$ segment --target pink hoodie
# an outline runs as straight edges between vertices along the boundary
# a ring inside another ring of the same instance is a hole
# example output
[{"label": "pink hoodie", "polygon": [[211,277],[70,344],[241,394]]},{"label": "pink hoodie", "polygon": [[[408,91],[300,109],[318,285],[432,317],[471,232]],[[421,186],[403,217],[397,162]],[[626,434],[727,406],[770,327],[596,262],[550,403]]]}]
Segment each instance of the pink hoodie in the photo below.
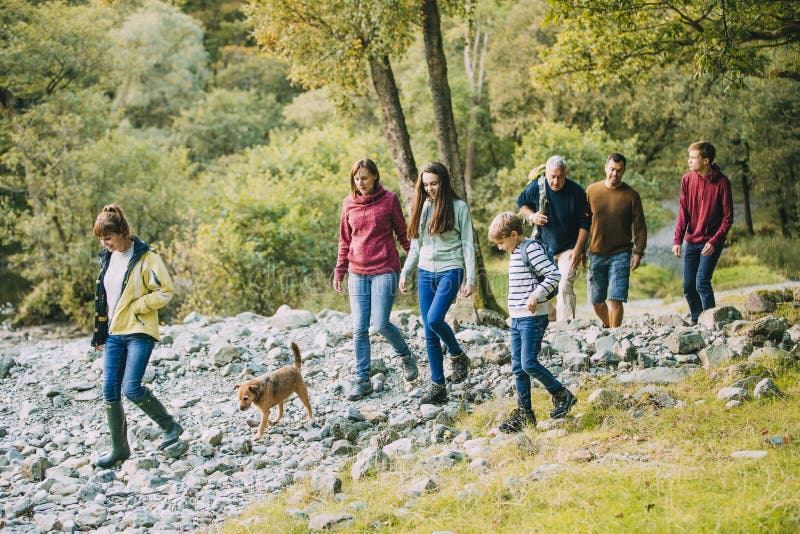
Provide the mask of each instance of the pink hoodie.
[{"label": "pink hoodie", "polygon": [[400,271],[401,267],[394,236],[407,253],[410,246],[406,233],[407,229],[406,224],[399,201],[396,195],[378,183],[371,195],[349,195],[344,199],[340,222],[340,234],[338,256],[334,277],[335,281],[342,281],[347,271],[360,275],[374,275]]}]

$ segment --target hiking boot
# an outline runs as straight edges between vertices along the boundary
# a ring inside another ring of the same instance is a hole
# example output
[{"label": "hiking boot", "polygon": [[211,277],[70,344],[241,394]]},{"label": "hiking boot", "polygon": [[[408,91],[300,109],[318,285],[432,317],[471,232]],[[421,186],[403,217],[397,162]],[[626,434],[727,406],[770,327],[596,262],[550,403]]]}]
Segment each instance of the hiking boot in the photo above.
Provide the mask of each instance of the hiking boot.
[{"label": "hiking boot", "polygon": [[109,454],[98,459],[95,463],[96,467],[107,468],[122,462],[130,457],[130,450],[127,438],[127,425],[121,401],[114,401],[105,403],[107,420],[111,435],[112,449]]},{"label": "hiking boot", "polygon": [[498,426],[498,429],[502,432],[507,434],[521,432],[526,425],[536,425],[536,418],[534,412],[531,410],[524,410],[520,408],[515,408],[511,413],[509,417]]},{"label": "hiking boot", "polygon": [[571,408],[577,401],[576,397],[572,393],[569,389],[563,386],[561,391],[553,395],[552,398],[554,409],[550,414],[551,418],[556,419],[563,418]]},{"label": "hiking boot", "polygon": [[403,367],[404,379],[407,382],[411,382],[418,378],[418,369],[415,356],[411,353],[401,357],[402,367]]},{"label": "hiking boot", "polygon": [[450,381],[453,383],[459,383],[464,381],[468,376],[470,364],[470,360],[462,351],[461,353],[451,357],[450,359],[452,368],[452,372],[450,376]]},{"label": "hiking boot", "polygon": [[368,395],[373,392],[372,384],[370,380],[358,380],[352,383],[350,390],[347,397],[351,401],[355,401],[360,399]]},{"label": "hiking boot", "polygon": [[146,392],[143,398],[135,404],[162,429],[164,436],[158,446],[158,450],[162,450],[178,441],[180,435],[184,432],[184,428],[168,413],[166,409],[160,401],[154,397],[151,391],[146,389]]},{"label": "hiking boot", "polygon": [[438,405],[448,403],[448,397],[446,385],[441,385],[431,382],[420,400],[420,405],[425,404],[431,404]]}]

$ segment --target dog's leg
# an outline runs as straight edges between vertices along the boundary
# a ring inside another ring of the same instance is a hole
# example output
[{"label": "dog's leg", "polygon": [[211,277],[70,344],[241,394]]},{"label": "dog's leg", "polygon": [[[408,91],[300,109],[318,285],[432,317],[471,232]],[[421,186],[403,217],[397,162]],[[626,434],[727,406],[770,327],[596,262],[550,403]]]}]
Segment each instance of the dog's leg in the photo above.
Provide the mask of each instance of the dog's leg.
[{"label": "dog's leg", "polygon": [[274,424],[276,423],[282,418],[284,410],[284,404],[285,403],[281,402],[278,405],[278,414],[277,419],[272,423]]},{"label": "dog's leg", "polygon": [[313,419],[312,409],[309,401],[307,389],[304,383],[301,381],[296,390],[296,393],[298,397],[305,406],[307,410],[308,414],[308,419]]},{"label": "dog's leg", "polygon": [[267,423],[269,423],[268,417],[269,415],[269,410],[261,412],[262,416],[257,432],[254,439],[256,440],[260,439],[263,435],[265,431]]}]

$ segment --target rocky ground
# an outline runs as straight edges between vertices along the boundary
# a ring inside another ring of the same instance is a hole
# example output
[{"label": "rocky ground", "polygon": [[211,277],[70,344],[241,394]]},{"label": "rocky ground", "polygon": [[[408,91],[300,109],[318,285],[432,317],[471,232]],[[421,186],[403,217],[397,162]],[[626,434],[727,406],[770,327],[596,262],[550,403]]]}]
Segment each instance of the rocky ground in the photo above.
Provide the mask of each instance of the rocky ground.
[{"label": "rocky ground", "polygon": [[[315,314],[285,307],[269,319],[248,313],[225,319],[189,314],[182,323],[166,327],[148,368],[146,382],[186,429],[182,441],[163,452],[156,449],[161,431],[134,406],[125,400],[132,456],[119,467],[106,470],[91,467],[98,451],[106,450],[108,443],[101,389],[101,358],[88,348],[90,338],[54,327],[0,333],[0,527],[9,532],[87,531],[180,532],[215,525],[268,493],[278,492],[297,479],[309,478],[317,491],[335,493],[340,482],[334,473],[355,457],[350,476],[357,478],[393,457],[415,455],[432,468],[468,459],[481,465],[483,451],[492,445],[484,438],[476,440],[452,427],[454,414],[491,398],[510,398],[513,394],[506,330],[498,320],[497,326],[460,325],[457,335],[474,363],[468,382],[450,387],[450,403],[444,407],[417,405],[429,368],[420,360],[420,380],[410,386],[403,383],[399,361],[381,338],[373,337],[373,382],[376,392],[361,401],[349,402],[345,396],[355,366],[349,316],[328,310]],[[705,311],[699,326],[690,328],[679,315],[626,319],[623,328],[602,330],[594,320],[581,319],[550,325],[540,358],[569,388],[578,389],[587,377],[606,375],[620,382],[641,382],[650,397],[670,406],[654,384],[680,381],[698,368],[725,368],[731,361],[780,356],[797,359],[800,329],[770,315],[746,322],[735,308],[726,307]],[[260,375],[292,362],[291,341],[300,346],[315,419],[308,421],[302,404],[292,396],[281,421],[259,441],[253,441],[259,411],[239,412],[234,388],[252,375]],[[728,380],[718,398],[732,407],[750,397],[777,393],[766,380]],[[405,310],[392,314],[418,355],[425,355],[420,317]],[[308,528],[324,528],[348,518],[310,516]],[[426,458],[425,449],[436,442],[453,445],[444,453]],[[590,402],[609,401],[609,391],[594,391]],[[548,420],[538,424],[558,437],[557,421]]]}]

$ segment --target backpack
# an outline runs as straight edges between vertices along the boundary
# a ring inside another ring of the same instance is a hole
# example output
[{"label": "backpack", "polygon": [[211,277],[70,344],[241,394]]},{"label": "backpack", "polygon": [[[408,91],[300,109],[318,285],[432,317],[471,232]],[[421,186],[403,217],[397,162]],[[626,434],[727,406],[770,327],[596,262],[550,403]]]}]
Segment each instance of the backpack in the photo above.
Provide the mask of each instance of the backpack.
[{"label": "backpack", "polygon": [[[540,240],[531,238],[523,240],[520,246],[520,252],[523,265],[529,269],[535,279],[540,283],[545,279],[545,276],[536,271],[530,262],[527,251],[527,247],[530,242],[536,242],[543,250],[548,259],[555,265],[555,260],[552,251],[548,245]],[[550,300],[558,294],[558,286],[546,294],[546,300]]]}]

